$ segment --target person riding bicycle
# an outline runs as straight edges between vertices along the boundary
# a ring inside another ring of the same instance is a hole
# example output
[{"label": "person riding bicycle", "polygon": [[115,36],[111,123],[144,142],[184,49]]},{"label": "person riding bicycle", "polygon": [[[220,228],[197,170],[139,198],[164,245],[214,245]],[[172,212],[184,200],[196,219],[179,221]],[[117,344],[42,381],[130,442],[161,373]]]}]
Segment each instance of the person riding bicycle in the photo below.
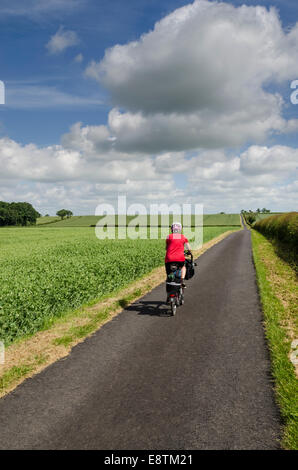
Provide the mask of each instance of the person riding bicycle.
[{"label": "person riding bicycle", "polygon": [[185,260],[184,250],[186,249],[191,254],[191,249],[188,240],[182,233],[182,225],[178,222],[174,222],[171,226],[171,234],[168,235],[166,239],[166,245],[165,268],[168,276],[171,272],[171,264],[175,264],[181,268],[181,279],[182,287],[185,287],[184,281],[186,273]]}]

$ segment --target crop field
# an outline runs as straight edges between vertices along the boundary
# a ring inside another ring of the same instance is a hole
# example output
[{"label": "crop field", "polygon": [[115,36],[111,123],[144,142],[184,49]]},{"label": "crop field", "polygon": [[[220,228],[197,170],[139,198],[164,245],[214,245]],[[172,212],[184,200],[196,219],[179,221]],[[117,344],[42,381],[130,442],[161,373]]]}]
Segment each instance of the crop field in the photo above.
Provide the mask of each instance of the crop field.
[{"label": "crop field", "polygon": [[[102,216],[88,215],[86,216],[75,216],[62,220],[57,217],[42,217],[37,221],[38,225],[44,225],[46,227],[54,222],[56,227],[86,227],[95,226]],[[204,226],[241,226],[239,214],[204,214],[203,221]],[[152,225],[164,226],[168,220],[159,215],[159,216],[152,220]],[[118,220],[117,214],[114,219],[111,215],[106,219],[109,223],[113,223],[121,225],[123,224],[121,220]],[[150,221],[149,216],[141,216],[139,219],[141,225],[148,226]],[[169,220],[169,224],[173,223],[173,219],[177,220],[177,216],[170,215]],[[131,223],[136,216],[127,216],[127,223]],[[191,218],[191,225],[193,226],[197,223],[193,215]],[[188,220],[186,224],[189,224]]]},{"label": "crop field", "polygon": [[[165,240],[100,240],[96,238],[94,228],[77,227],[64,230],[56,228],[56,224],[51,224],[46,228],[42,227],[26,228],[0,228],[0,261],[1,265],[0,278],[1,287],[0,296],[0,338],[8,344],[17,338],[33,333],[47,326],[53,319],[90,301],[95,301],[113,293],[148,273],[154,268],[163,264],[165,251]],[[204,242],[208,241],[222,233],[235,227],[213,226],[215,227],[204,227]]]},{"label": "crop field", "polygon": [[204,214],[203,219],[204,226],[239,226],[241,225],[240,218],[239,214]]}]

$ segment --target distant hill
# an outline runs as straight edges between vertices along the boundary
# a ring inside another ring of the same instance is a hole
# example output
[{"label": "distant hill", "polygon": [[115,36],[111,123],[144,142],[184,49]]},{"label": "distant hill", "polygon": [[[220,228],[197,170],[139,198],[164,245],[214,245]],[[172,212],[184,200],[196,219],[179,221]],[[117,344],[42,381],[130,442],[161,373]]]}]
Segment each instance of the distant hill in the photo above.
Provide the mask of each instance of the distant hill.
[{"label": "distant hill", "polygon": [[[96,226],[97,223],[103,216],[85,215],[87,216],[73,216],[70,218],[66,218],[63,220],[57,217],[42,217],[37,220],[37,225],[47,227],[92,227]],[[241,226],[239,214],[205,214],[203,217],[204,226]],[[165,220],[161,215],[153,221],[153,225],[166,225]],[[149,216],[142,216],[141,221],[141,225],[145,226],[149,224],[150,220]],[[179,217],[170,215],[169,224],[170,224]],[[133,220],[136,216],[128,216],[127,221],[128,223]],[[191,222],[193,227],[195,223],[195,219],[192,215]],[[116,226],[119,223],[118,216],[115,216]],[[109,215],[111,223],[113,221],[113,217]]]}]

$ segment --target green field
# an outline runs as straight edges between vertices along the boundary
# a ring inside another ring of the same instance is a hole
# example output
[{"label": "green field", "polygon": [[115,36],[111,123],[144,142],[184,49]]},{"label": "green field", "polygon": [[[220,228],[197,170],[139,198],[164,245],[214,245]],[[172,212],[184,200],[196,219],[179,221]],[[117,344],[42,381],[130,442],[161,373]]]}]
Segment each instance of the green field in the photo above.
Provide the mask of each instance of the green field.
[{"label": "green field", "polygon": [[206,214],[203,216],[203,220],[204,226],[241,226],[240,218],[240,214]]},{"label": "green field", "polygon": [[41,225],[55,223],[61,220],[60,219],[58,216],[49,216],[47,217],[41,217],[37,219],[36,223],[37,225]]},{"label": "green field", "polygon": [[[42,227],[24,228],[0,228],[0,261],[1,265],[0,278],[1,287],[0,296],[0,339],[8,343],[15,339],[35,332],[50,324],[51,320],[90,301],[98,300],[119,290],[164,263],[165,245],[164,240],[97,240],[94,228],[77,227],[64,230],[56,227],[56,224],[50,224],[46,229]],[[204,242],[205,242],[234,227],[213,226],[215,227],[204,227]]]},{"label": "green field", "polygon": [[[102,217],[93,215],[88,215],[86,216],[75,216],[62,220],[57,217],[41,217],[37,222],[38,225],[44,225],[47,227],[50,221],[50,224],[55,223],[55,227],[86,227],[95,226]],[[240,218],[239,214],[205,214],[203,217],[203,222],[204,226],[240,226]],[[158,218],[152,220],[152,225],[156,225],[163,226],[167,225],[167,219],[159,215]],[[113,217],[109,215],[108,219],[108,223],[112,223],[115,221],[115,225],[123,225],[123,221],[118,220],[118,216]],[[149,216],[143,216],[139,219],[141,225],[148,226],[150,222]],[[169,220],[169,224],[173,223],[173,219],[177,220],[177,216],[170,215]],[[135,216],[127,216],[127,222],[130,223],[135,219]],[[195,226],[196,222],[195,217],[191,216],[191,225]],[[189,225],[189,220],[181,220],[187,225]]]}]

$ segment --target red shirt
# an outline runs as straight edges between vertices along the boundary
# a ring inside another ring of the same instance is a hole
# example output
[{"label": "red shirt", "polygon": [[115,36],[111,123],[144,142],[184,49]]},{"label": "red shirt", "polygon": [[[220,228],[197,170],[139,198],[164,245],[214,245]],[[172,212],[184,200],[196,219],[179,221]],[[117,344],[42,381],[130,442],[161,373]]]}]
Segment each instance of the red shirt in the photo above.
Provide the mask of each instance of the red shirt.
[{"label": "red shirt", "polygon": [[167,250],[166,252],[165,263],[172,262],[181,262],[185,261],[184,250],[184,243],[188,243],[188,239],[182,234],[178,233],[172,233],[167,236],[166,242],[166,246]]}]

